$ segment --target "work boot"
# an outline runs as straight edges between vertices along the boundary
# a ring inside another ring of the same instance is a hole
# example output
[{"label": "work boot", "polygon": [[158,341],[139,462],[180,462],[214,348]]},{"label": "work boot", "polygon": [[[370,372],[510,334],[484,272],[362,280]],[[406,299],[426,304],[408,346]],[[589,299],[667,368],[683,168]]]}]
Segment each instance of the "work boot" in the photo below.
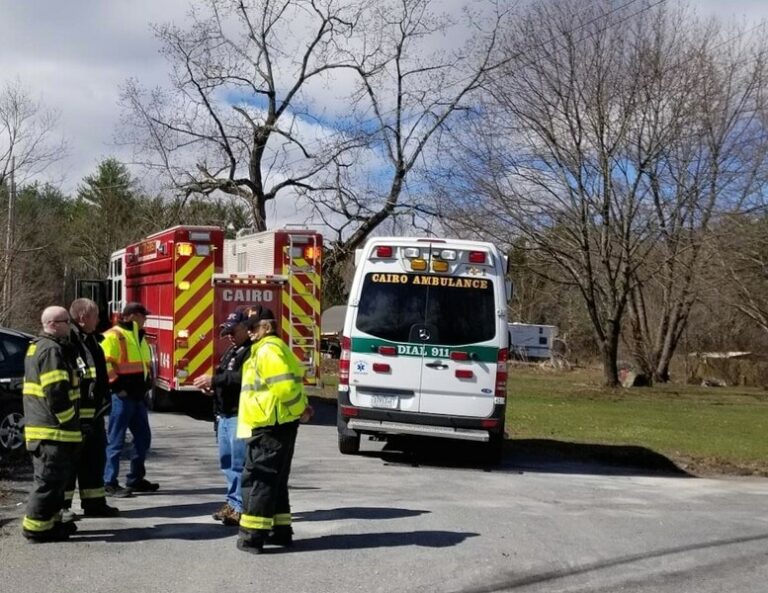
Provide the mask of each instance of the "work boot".
[{"label": "work boot", "polygon": [[79,518],[77,514],[70,508],[66,508],[61,510],[61,523],[67,523],[77,521]]},{"label": "work boot", "polygon": [[[31,543],[37,543],[58,542],[67,541],[71,534],[67,529],[63,527],[61,523],[55,523],[53,528],[44,532],[33,532],[25,530],[22,531],[23,536]],[[74,526],[74,522],[70,524]]]},{"label": "work boot", "polygon": [[245,532],[241,531],[238,538],[236,546],[239,550],[253,554],[259,554],[263,553],[263,549],[266,532],[262,531],[254,533]]},{"label": "work boot", "polygon": [[150,482],[146,479],[142,479],[132,484],[126,484],[127,489],[132,492],[140,492],[145,493],[154,492],[159,489],[159,484]]},{"label": "work boot", "polygon": [[238,526],[240,521],[241,513],[237,511],[232,507],[228,505],[228,509],[224,513],[221,520],[223,524],[229,526]]},{"label": "work boot", "polygon": [[269,534],[266,541],[267,544],[275,545],[285,547],[293,547],[293,531],[291,525],[281,525],[279,526],[275,526]]},{"label": "work boot", "polygon": [[106,495],[111,497],[118,498],[125,498],[132,497],[132,493],[130,489],[124,488],[119,485],[120,484],[114,483],[116,484],[106,484],[104,488]]},{"label": "work boot", "polygon": [[54,524],[60,526],[60,529],[69,534],[72,535],[77,532],[78,528],[74,521],[63,522],[63,521]]},{"label": "work boot", "polygon": [[120,512],[116,507],[111,507],[105,503],[100,504],[84,506],[83,512],[85,517],[97,518],[99,517],[106,518],[119,516]]},{"label": "work boot", "polygon": [[214,514],[213,512],[212,518],[217,521],[223,521],[225,516],[228,514],[231,508],[229,504],[226,503],[220,507]]}]

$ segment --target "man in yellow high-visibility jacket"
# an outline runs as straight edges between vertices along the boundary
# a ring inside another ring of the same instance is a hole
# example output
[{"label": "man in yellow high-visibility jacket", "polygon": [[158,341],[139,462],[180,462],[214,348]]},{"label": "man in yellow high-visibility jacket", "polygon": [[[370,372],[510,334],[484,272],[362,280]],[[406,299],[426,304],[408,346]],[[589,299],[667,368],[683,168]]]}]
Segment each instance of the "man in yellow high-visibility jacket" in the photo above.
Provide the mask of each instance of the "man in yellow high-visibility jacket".
[{"label": "man in yellow high-visibility jacket", "polygon": [[74,522],[61,523],[61,510],[64,504],[66,484],[75,470],[82,438],[79,415],[80,394],[76,355],[69,338],[69,315],[64,307],[52,306],[42,312],[42,334],[30,344],[26,354],[23,396],[26,447],[31,453],[33,468],[33,489],[28,498],[26,512],[22,522],[22,534],[32,542],[65,541],[77,529]]},{"label": "man in yellow high-visibility jacket", "polygon": [[[145,480],[145,459],[151,443],[151,435],[145,396],[150,386],[150,350],[145,337],[143,327],[150,312],[140,303],[132,302],[126,304],[121,313],[121,321],[105,333],[101,346],[104,352],[111,395],[111,409],[108,423],[107,436],[106,463],[103,471],[106,496],[121,497],[131,496],[133,492],[154,492],[160,485]],[[119,465],[127,429],[133,434],[133,455],[126,479],[126,488],[121,487],[118,482]]]},{"label": "man in yellow high-visibility jacket", "polygon": [[288,547],[293,544],[288,482],[299,421],[307,421],[311,411],[303,385],[303,368],[288,346],[276,334],[277,324],[272,311],[263,309],[248,321],[248,327],[253,343],[250,356],[243,365],[242,382],[238,414],[237,438],[246,438],[247,447],[241,483],[243,503],[237,547],[241,550],[257,554],[262,552],[265,542]]}]

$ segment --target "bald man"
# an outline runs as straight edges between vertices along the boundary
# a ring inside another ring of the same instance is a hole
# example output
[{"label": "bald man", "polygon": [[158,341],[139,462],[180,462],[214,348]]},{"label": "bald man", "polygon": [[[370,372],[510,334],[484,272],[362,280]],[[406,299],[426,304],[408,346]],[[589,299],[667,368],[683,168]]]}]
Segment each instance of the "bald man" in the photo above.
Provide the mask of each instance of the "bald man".
[{"label": "bald man", "polygon": [[26,355],[23,394],[26,445],[31,454],[33,466],[33,484],[22,525],[22,533],[31,543],[67,540],[76,530],[75,522],[61,523],[61,511],[64,504],[66,484],[75,470],[82,438],[79,415],[80,375],[77,363],[77,354],[70,340],[70,316],[64,307],[53,306],[45,309],[41,315],[42,333],[31,342]]}]

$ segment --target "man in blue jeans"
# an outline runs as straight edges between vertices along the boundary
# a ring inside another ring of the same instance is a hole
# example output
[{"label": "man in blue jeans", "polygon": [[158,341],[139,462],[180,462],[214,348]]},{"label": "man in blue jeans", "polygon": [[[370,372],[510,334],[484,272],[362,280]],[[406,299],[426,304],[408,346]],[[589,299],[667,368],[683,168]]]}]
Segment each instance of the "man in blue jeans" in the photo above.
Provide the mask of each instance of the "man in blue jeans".
[{"label": "man in blue jeans", "polygon": [[[145,479],[145,459],[151,443],[151,435],[145,398],[146,393],[150,386],[150,351],[144,335],[144,325],[149,312],[141,303],[132,302],[126,305],[121,314],[121,321],[105,333],[101,346],[104,351],[111,394],[111,406],[107,434],[107,457],[104,472],[105,491],[108,496],[121,497],[129,496],[134,492],[154,492],[160,486]],[[118,482],[119,465],[127,429],[131,431],[134,449],[129,472],[126,477],[126,488],[121,487]]]},{"label": "man in blue jeans", "polygon": [[231,314],[221,328],[221,335],[229,338],[231,345],[222,357],[213,376],[202,376],[195,379],[194,383],[196,387],[214,396],[214,410],[217,422],[217,437],[219,453],[220,467],[226,478],[227,486],[224,505],[212,515],[214,519],[226,525],[238,525],[242,509],[242,500],[240,487],[245,455],[245,440],[236,438],[238,408],[241,385],[241,370],[243,364],[250,354],[251,344],[246,326],[251,313],[258,314],[259,307],[251,309],[241,307]]}]

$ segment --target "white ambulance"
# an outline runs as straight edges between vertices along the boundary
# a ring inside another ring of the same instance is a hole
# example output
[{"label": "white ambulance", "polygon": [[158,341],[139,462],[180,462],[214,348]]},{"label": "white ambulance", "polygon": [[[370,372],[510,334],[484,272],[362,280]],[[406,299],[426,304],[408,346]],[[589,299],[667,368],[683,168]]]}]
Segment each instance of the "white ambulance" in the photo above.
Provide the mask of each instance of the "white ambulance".
[{"label": "white ambulance", "polygon": [[485,442],[492,460],[500,458],[504,434],[508,351],[507,302],[511,294],[511,284],[505,280],[506,259],[492,243],[447,239],[390,237],[371,239],[356,255],[356,271],[350,294],[342,337],[338,402],[338,444],[342,454],[358,453],[361,435],[420,435]]}]

